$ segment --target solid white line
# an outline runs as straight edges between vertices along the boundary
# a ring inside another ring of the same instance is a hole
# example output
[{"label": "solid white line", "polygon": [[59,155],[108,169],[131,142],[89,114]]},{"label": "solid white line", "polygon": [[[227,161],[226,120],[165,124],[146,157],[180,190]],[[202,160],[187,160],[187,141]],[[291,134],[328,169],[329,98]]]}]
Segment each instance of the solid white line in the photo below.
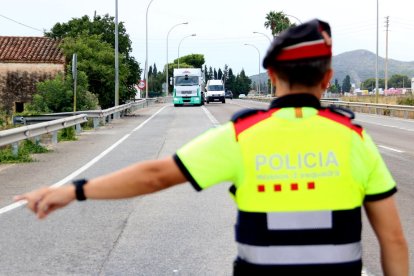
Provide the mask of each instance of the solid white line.
[{"label": "solid white line", "polygon": [[367,121],[363,119],[361,120],[360,118],[356,118],[355,120],[356,122],[360,122],[366,124],[370,124],[379,126],[386,127],[394,128],[407,131],[412,131],[410,132],[414,131],[414,129],[413,129],[402,127],[390,125],[378,123],[370,121]]},{"label": "solid white line", "polygon": [[379,145],[377,146],[391,151],[392,151],[400,153],[404,153],[404,151],[397,149],[381,145]]},{"label": "solid white line", "polygon": [[[145,125],[168,106],[164,106],[149,118],[135,128],[129,133],[124,136],[119,140],[97,156],[80,168],[70,174],[61,180],[50,186],[51,187],[58,187],[62,186],[70,181],[85,171],[96,163],[113,150],[123,142],[133,133],[140,129]],[[25,199],[20,201],[16,202],[0,209],[0,215],[25,205],[28,203]]]},{"label": "solid white line", "polygon": [[205,106],[203,106],[201,107],[206,114],[208,118],[209,118],[215,128],[216,127],[220,125],[220,123],[218,121]]}]

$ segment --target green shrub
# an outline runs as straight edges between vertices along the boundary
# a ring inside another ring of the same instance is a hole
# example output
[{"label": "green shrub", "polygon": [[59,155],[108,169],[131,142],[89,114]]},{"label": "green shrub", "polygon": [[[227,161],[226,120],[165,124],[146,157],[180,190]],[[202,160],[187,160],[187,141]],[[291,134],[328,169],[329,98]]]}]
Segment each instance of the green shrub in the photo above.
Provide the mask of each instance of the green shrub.
[{"label": "green shrub", "polygon": [[12,150],[12,146],[6,146],[1,149],[0,150],[0,163],[17,163],[32,162],[33,160],[31,154],[36,153],[45,153],[49,151],[49,150],[44,147],[40,145],[38,145],[29,140],[24,140],[26,141],[21,142],[19,147],[18,154],[14,155]]},{"label": "green shrub", "polygon": [[412,95],[411,97],[403,98],[398,99],[398,104],[401,105],[407,105],[414,106],[414,98]]},{"label": "green shrub", "polygon": [[58,132],[58,141],[73,141],[77,140],[76,135],[75,128],[73,127],[69,127],[64,129],[63,129]]}]

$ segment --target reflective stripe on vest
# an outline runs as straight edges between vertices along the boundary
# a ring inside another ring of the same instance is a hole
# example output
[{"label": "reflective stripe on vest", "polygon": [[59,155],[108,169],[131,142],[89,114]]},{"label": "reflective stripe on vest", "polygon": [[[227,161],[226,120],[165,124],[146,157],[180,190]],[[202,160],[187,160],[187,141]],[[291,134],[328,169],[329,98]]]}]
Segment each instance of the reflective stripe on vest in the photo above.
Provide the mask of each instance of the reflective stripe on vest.
[{"label": "reflective stripe on vest", "polygon": [[287,212],[267,213],[267,228],[270,230],[295,230],[314,229],[332,229],[332,211],[307,211],[305,212]]},{"label": "reflective stripe on vest", "polygon": [[352,262],[360,260],[362,256],[362,250],[360,242],[346,244],[332,245],[285,246],[256,246],[238,243],[238,256],[245,261],[252,264],[263,265],[280,265],[303,264],[328,264]]}]

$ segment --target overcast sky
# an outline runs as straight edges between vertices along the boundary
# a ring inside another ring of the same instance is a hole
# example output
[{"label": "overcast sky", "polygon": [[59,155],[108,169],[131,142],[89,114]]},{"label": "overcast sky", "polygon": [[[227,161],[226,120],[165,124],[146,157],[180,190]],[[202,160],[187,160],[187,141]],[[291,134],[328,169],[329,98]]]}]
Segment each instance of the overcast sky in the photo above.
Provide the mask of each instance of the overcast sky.
[{"label": "overcast sky", "polygon": [[[262,59],[266,52],[269,42],[265,36],[252,33],[255,31],[264,33],[270,37],[271,33],[264,25],[266,14],[272,10],[285,12],[293,22],[304,21],[317,18],[330,22],[333,34],[334,55],[357,49],[366,49],[375,53],[376,49],[376,0],[286,0],[282,1],[272,0],[153,0],[148,12],[148,53],[149,64],[156,63],[160,70],[166,62],[166,40],[168,32],[175,24],[188,21],[189,25],[184,25],[174,28],[169,37],[169,62],[178,57],[178,45],[181,40],[180,56],[193,53],[204,54],[208,66],[223,68],[226,63],[237,73],[244,67],[247,75],[257,74],[259,70],[259,57],[256,49],[243,44],[248,43],[257,46]],[[50,29],[56,22],[66,22],[72,18],[88,15],[92,18],[95,11],[100,15],[106,14],[115,15],[115,0],[0,0],[0,36],[42,36],[42,32],[34,29]],[[379,27],[379,55],[385,57],[385,16],[390,16],[389,58],[405,61],[414,61],[414,0],[379,0]],[[132,42],[133,55],[140,63],[143,69],[145,62],[145,18],[147,6],[150,1],[119,0],[119,21],[124,21]],[[2,15],[32,27],[26,27],[6,19]],[[182,38],[195,32],[196,37]]]}]

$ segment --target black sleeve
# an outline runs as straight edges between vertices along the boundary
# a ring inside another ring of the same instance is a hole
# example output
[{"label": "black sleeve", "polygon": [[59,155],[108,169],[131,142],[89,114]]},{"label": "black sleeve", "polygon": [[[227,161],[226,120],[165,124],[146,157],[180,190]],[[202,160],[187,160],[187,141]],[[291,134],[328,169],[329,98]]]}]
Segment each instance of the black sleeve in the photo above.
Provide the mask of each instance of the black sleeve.
[{"label": "black sleeve", "polygon": [[364,199],[364,202],[375,201],[384,199],[391,196],[397,192],[397,188],[395,187],[390,190],[380,194],[370,195],[366,195]]},{"label": "black sleeve", "polygon": [[191,184],[194,188],[197,191],[201,191],[202,189],[195,180],[190,173],[178,156],[179,155],[175,154],[174,153],[173,158],[180,170]]}]

